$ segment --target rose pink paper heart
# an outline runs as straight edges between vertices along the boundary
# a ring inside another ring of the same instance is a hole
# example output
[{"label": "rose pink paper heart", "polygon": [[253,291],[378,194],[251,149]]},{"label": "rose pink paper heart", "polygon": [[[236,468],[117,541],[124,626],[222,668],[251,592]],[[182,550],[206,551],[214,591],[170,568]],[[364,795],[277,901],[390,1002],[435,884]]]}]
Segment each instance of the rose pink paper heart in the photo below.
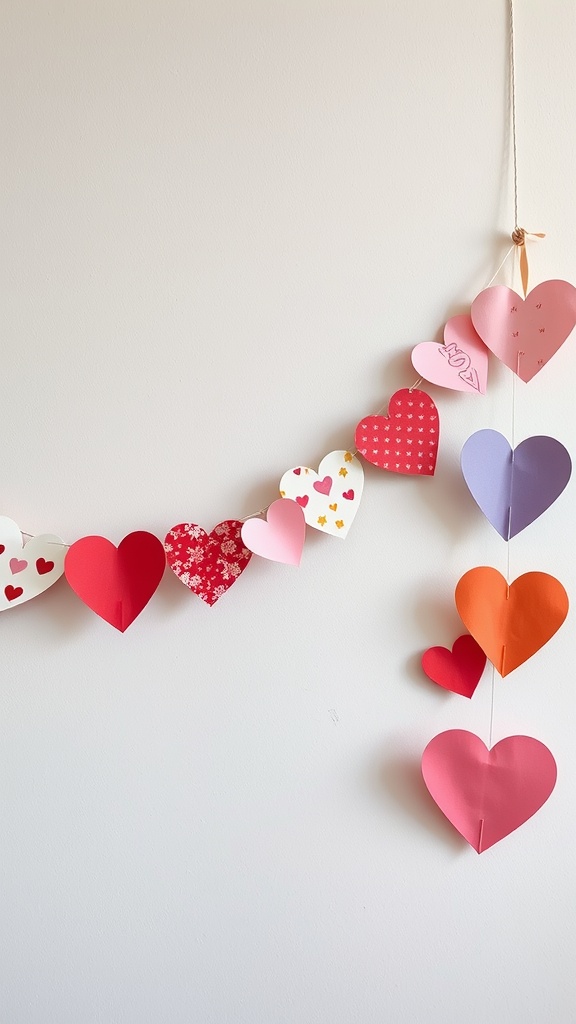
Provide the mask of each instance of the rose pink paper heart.
[{"label": "rose pink paper heart", "polygon": [[306,523],[319,531],[343,538],[346,536],[358,510],[362,494],[364,481],[364,472],[360,461],[347,451],[334,451],[324,457],[319,466],[318,473],[307,467],[300,466],[287,471],[283,475],[279,485],[281,497],[294,500],[303,510]]},{"label": "rose pink paper heart", "polygon": [[475,329],[489,349],[525,382],[530,381],[552,357],[565,341],[576,324],[576,288],[568,282],[561,280],[550,280],[542,283],[529,292],[525,300],[510,288],[500,285],[487,288],[478,295],[472,304],[471,317]]},{"label": "rose pink paper heart", "polygon": [[253,554],[245,547],[241,539],[242,521],[227,520],[220,523],[208,535],[198,524],[186,523],[174,526],[166,536],[164,543],[168,565],[185,586],[211,606],[231,587],[247,566]]},{"label": "rose pink paper heart", "polygon": [[0,611],[19,605],[39,595],[54,585],[63,573],[66,547],[60,538],[50,535],[37,536],[30,539],[23,546],[23,537],[16,523],[6,517],[0,517]]},{"label": "rose pink paper heart", "polygon": [[465,314],[453,317],[445,324],[443,345],[432,342],[423,342],[413,349],[411,358],[414,367],[421,377],[437,385],[454,390],[471,393],[485,393],[487,384],[488,350],[475,330],[470,316]]},{"label": "rose pink paper heart", "polygon": [[557,772],[555,760],[549,749],[538,740],[525,736],[506,737],[489,750],[478,736],[463,730],[449,730],[434,737],[427,746],[422,757],[423,778],[432,798],[451,823],[478,853],[485,851],[522,825],[542,807],[554,789]]},{"label": "rose pink paper heart", "polygon": [[302,508],[293,500],[280,498],[273,502],[268,509],[266,520],[254,517],[243,523],[241,534],[243,542],[250,551],[262,557],[278,562],[299,566],[305,538],[306,525]]}]

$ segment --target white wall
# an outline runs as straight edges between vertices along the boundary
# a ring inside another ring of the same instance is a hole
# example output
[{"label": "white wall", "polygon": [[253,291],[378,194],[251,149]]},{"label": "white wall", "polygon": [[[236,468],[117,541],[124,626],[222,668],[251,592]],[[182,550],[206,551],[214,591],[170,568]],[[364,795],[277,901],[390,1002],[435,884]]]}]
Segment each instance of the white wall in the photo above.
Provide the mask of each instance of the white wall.
[{"label": "white wall", "polygon": [[[574,615],[550,644],[496,689],[495,738],[523,731],[550,745],[559,765],[559,783],[547,806],[523,828],[479,858],[444,821],[421,786],[418,761],[429,738],[448,727],[465,727],[488,739],[489,674],[471,701],[439,692],[417,669],[422,649],[458,635],[452,588],[464,570],[483,563],[505,570],[505,545],[476,510],[458,474],[458,452],[469,433],[485,425],[509,431],[511,379],[493,363],[489,397],[477,399],[430,390],[440,405],[443,443],[435,479],[407,480],[368,470],[364,503],[346,543],[310,535],[300,571],[255,560],[230,593],[211,610],[168,573],[152,604],[123,636],[83,607],[63,581],[48,595],[2,616],[1,698],[2,1021],[12,1024],[501,1024],[567,1024],[574,1020]],[[95,531],[117,541],[133,528],[158,533],[187,518],[210,528],[222,518],[246,515],[271,500],[283,470],[351,442],[356,421],[414,378],[408,354],[415,342],[435,337],[450,314],[464,310],[494,271],[513,225],[506,120],[506,1],[190,0],[19,0],[2,5],[0,71],[2,78],[2,511],[30,532],[55,531],[69,541]],[[576,10],[570,0],[526,0],[517,10],[520,223],[548,236],[533,249],[533,281],[560,275],[576,282],[574,170]],[[572,340],[529,386],[518,384],[516,436],[552,432],[576,454],[573,384],[576,359]],[[576,595],[574,483],[552,509],[511,544],[512,576],[534,568],[553,573]]]}]

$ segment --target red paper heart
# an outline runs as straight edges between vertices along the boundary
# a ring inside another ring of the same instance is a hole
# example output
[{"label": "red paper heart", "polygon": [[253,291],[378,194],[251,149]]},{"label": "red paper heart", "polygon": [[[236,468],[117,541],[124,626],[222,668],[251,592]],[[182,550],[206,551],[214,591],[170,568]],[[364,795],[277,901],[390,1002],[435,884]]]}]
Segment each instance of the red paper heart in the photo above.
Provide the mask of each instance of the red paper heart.
[{"label": "red paper heart", "polygon": [[434,737],[427,746],[422,757],[422,771],[425,783],[433,799],[451,823],[478,853],[485,851],[520,826],[538,811],[553,791],[556,780],[556,765],[553,755],[542,742],[527,736],[508,736],[489,750],[478,736],[463,730],[449,730]]},{"label": "red paper heart", "polygon": [[439,433],[439,422],[438,411],[432,399],[425,392],[415,389],[401,389],[392,396],[389,403],[388,416],[368,416],[358,424],[355,434],[356,449],[366,460],[379,468],[406,475],[433,475],[436,463]]},{"label": "red paper heart", "polygon": [[6,597],[8,601],[12,601],[22,596],[23,592],[23,588],[19,587],[14,587],[11,585],[6,585],[4,592]]},{"label": "red paper heart", "polygon": [[302,496],[297,496],[295,500],[302,508],[305,508],[308,504],[309,500],[309,496],[308,495],[304,495]]},{"label": "red paper heart", "polygon": [[157,537],[145,531],[136,531],[126,536],[117,548],[108,539],[98,536],[84,537],[72,544],[65,557],[65,573],[67,581],[80,599],[97,614],[123,633],[144,608],[156,590],[161,580],[166,562],[163,545]]},{"label": "red paper heart", "polygon": [[241,538],[242,522],[234,520],[220,522],[209,535],[196,524],[180,524],[172,528],[167,535],[164,543],[168,565],[179,579],[193,592],[211,606],[232,586],[247,566],[253,554],[246,548]]},{"label": "red paper heart", "polygon": [[50,573],[54,568],[54,562],[50,560],[46,560],[41,557],[36,560],[36,568],[39,575],[44,575]]},{"label": "red paper heart", "polygon": [[355,490],[351,489],[347,491],[342,493],[342,497],[347,500],[354,500],[354,491]]},{"label": "red paper heart", "polygon": [[4,544],[0,544],[0,555],[4,553],[5,549],[5,545]]},{"label": "red paper heart", "polygon": [[422,667],[427,676],[434,682],[446,689],[466,697],[471,698],[483,673],[486,662],[486,656],[476,640],[468,634],[464,634],[456,639],[451,651],[441,646],[432,647],[425,651],[422,657]]}]

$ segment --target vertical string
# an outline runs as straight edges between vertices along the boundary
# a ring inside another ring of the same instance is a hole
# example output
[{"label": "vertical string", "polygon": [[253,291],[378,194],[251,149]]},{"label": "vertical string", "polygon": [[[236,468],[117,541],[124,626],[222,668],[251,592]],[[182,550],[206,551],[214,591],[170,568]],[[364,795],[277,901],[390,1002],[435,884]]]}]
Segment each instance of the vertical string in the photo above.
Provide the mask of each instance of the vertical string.
[{"label": "vertical string", "polygon": [[[509,76],[513,162],[514,216],[514,232],[512,237],[517,248],[519,236],[514,235],[519,232],[518,221],[518,179],[517,156],[516,109],[515,53],[514,36],[514,15],[513,0],[509,0]],[[511,432],[512,468],[514,464],[516,401],[516,378],[522,353],[518,352],[516,371],[512,373],[511,414]],[[510,575],[510,545],[512,498],[512,485],[508,513],[508,526],[506,542],[506,579],[509,597]],[[489,748],[492,748],[495,702],[495,677],[496,671],[493,663],[492,668],[489,731]],[[502,651],[501,669],[504,670],[505,646]],[[512,270],[512,288],[514,284],[514,264]],[[525,233],[522,232],[522,241]]]},{"label": "vertical string", "polygon": [[509,0],[509,64],[510,86],[511,118],[513,157],[514,197],[514,220],[515,230],[518,230],[518,190],[517,157],[516,118],[516,97],[515,64],[514,21],[514,15],[513,0]]}]

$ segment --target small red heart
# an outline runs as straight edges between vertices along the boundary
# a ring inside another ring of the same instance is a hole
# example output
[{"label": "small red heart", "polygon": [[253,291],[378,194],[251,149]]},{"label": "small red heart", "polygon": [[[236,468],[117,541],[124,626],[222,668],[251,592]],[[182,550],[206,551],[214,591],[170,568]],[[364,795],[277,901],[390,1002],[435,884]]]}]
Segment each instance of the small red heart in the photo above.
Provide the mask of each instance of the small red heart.
[{"label": "small red heart", "polygon": [[342,497],[347,500],[353,500],[354,498],[354,491],[353,489],[349,489],[348,491],[342,493]]},{"label": "small red heart", "polygon": [[6,597],[8,601],[12,601],[22,596],[23,592],[23,588],[19,587],[14,587],[11,585],[6,586],[4,591]]},{"label": "small red heart", "polygon": [[307,495],[303,495],[305,496],[297,496],[295,500],[302,508],[306,507],[309,501],[309,496]]},{"label": "small red heart", "polygon": [[299,467],[294,469],[293,470],[294,475],[298,475],[298,477],[301,473],[301,468]]},{"label": "small red heart", "polygon": [[325,495],[329,495],[332,487],[332,479],[330,476],[326,476],[322,481],[319,480],[314,482],[313,486],[314,490],[320,493]]},{"label": "small red heart", "polygon": [[54,561],[48,561],[41,557],[36,560],[36,567],[38,574],[42,575],[46,574],[50,572],[54,569]]},{"label": "small red heart", "polygon": [[422,660],[422,667],[427,676],[434,682],[446,689],[466,697],[471,698],[481,678],[486,662],[486,656],[474,638],[467,633],[455,639],[451,652],[446,648],[439,646],[430,648],[423,653]]},{"label": "small red heart", "polygon": [[5,545],[1,544],[0,545],[0,556],[5,550]]}]

